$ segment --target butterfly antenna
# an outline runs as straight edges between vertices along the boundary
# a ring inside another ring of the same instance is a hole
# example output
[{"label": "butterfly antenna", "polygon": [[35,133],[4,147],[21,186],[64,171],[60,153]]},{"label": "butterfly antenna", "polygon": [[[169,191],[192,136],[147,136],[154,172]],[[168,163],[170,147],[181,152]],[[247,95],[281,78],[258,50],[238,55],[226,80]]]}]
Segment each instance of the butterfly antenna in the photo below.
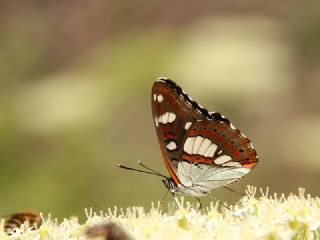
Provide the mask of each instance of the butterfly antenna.
[{"label": "butterfly antenna", "polygon": [[152,169],[144,164],[140,161],[138,161],[138,164],[142,167],[156,174],[165,178],[168,178],[166,176]]},{"label": "butterfly antenna", "polygon": [[224,188],[236,194],[241,196],[245,196],[247,194],[241,193],[231,188],[225,186],[222,188]]},{"label": "butterfly antenna", "polygon": [[199,209],[202,209],[203,207],[202,203],[201,202],[199,197],[195,197],[199,204]]},{"label": "butterfly antenna", "polygon": [[232,210],[226,205],[222,202],[214,197],[213,195],[209,194],[208,195],[216,201],[219,201],[224,207],[230,211]]},{"label": "butterfly antenna", "polygon": [[121,168],[128,170],[139,172],[145,173],[147,174],[154,175],[162,177],[167,178],[167,177],[161,174],[154,171],[149,171],[151,172],[143,170],[129,167],[119,164],[117,165],[120,169]]}]

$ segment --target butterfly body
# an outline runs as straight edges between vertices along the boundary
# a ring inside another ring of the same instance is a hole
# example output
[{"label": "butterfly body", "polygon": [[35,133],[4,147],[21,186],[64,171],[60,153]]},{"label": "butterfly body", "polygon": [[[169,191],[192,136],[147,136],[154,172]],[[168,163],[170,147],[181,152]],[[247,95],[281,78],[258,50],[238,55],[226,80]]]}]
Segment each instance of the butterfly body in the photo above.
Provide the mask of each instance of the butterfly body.
[{"label": "butterfly body", "polygon": [[249,139],[245,137],[242,133],[231,124],[229,120],[219,113],[215,112],[209,112],[194,101],[175,83],[171,80],[166,78],[159,78],[153,85],[151,98],[153,118],[163,158],[168,171],[171,177],[163,180],[164,183],[169,190],[173,194],[181,193],[198,197],[207,195],[216,189],[230,184],[240,179],[254,168],[258,161],[258,157]]}]

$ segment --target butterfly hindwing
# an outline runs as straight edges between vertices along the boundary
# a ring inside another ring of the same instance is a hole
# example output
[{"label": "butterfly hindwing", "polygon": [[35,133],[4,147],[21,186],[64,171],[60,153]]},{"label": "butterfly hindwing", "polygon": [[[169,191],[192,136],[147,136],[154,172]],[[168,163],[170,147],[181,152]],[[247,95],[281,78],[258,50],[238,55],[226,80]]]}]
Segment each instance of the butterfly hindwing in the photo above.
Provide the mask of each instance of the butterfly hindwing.
[{"label": "butterfly hindwing", "polygon": [[187,161],[194,164],[199,163],[203,163],[220,166],[234,166],[252,168],[256,165],[257,161],[256,157],[256,153],[251,144],[250,140],[242,134],[230,124],[213,119],[208,120],[196,121],[187,132],[184,143],[184,150],[182,160]]},{"label": "butterfly hindwing", "polygon": [[[252,169],[257,163],[257,158],[256,153],[249,140],[230,124],[216,119],[198,121],[193,124],[188,131],[185,137],[182,158],[184,169],[189,169],[188,176],[194,184],[201,185],[205,185],[205,191],[209,192],[215,189],[232,183],[240,179]],[[186,176],[182,171],[178,176],[182,183]],[[199,173],[198,169],[191,167],[196,165],[204,170]]]}]

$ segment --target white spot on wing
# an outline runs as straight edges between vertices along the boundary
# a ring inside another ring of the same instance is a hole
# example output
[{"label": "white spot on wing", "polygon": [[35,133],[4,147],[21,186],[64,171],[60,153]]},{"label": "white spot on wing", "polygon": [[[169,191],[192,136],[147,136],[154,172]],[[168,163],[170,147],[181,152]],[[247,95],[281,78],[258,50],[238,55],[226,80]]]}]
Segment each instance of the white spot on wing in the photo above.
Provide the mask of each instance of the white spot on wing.
[{"label": "white spot on wing", "polygon": [[180,178],[182,184],[187,187],[191,187],[193,184],[192,179],[190,175],[190,171],[191,172],[193,166],[187,162],[181,161],[179,162],[178,163],[178,174]]},{"label": "white spot on wing", "polygon": [[177,147],[176,143],[172,141],[173,142],[169,142],[166,147],[168,150],[173,150],[177,149]]},{"label": "white spot on wing", "polygon": [[157,97],[158,102],[162,102],[163,101],[163,97],[160,93]]},{"label": "white spot on wing", "polygon": [[170,111],[168,118],[168,122],[171,123],[176,119],[176,114],[175,114],[171,112]]},{"label": "white spot on wing", "polygon": [[245,174],[249,173],[251,170],[252,169],[248,168],[243,167],[241,168],[234,169],[234,171],[241,172],[239,173]]},{"label": "white spot on wing", "polygon": [[204,139],[203,137],[199,136],[197,136],[194,143],[192,152],[193,154],[197,154]]},{"label": "white spot on wing", "polygon": [[205,154],[203,155],[206,157],[213,157],[215,153],[215,152],[217,149],[217,144],[216,146],[213,142],[209,147]]},{"label": "white spot on wing", "polygon": [[155,102],[157,98],[156,94],[153,94],[153,98]]},{"label": "white spot on wing", "polygon": [[228,162],[222,165],[224,167],[241,167],[242,165],[238,162]]},{"label": "white spot on wing", "polygon": [[168,78],[164,77],[161,77],[157,78],[157,81],[164,82],[166,80],[168,80]]},{"label": "white spot on wing", "polygon": [[173,122],[176,118],[176,114],[169,112],[167,112],[165,113],[158,118],[158,122],[161,123],[163,123],[164,124]]},{"label": "white spot on wing", "polygon": [[160,116],[159,122],[165,124],[168,122],[169,112],[168,112],[164,113],[164,114]]},{"label": "white spot on wing", "polygon": [[219,165],[222,164],[223,164],[233,159],[229,156],[227,155],[223,155],[214,160],[214,163]]},{"label": "white spot on wing", "polygon": [[198,154],[202,155],[206,154],[205,153],[208,149],[211,143],[211,141],[209,139],[205,138],[201,145],[200,150],[199,148]]},{"label": "white spot on wing", "polygon": [[189,154],[192,154],[192,149],[195,139],[195,137],[191,137],[187,138],[187,139],[184,145],[184,151]]},{"label": "white spot on wing", "polygon": [[232,130],[236,130],[236,127],[231,123],[230,122],[230,127]]},{"label": "white spot on wing", "polygon": [[193,122],[186,122],[184,129],[187,130],[188,130],[192,123]]},{"label": "white spot on wing", "polygon": [[157,128],[159,125],[157,117],[155,117],[155,124]]}]

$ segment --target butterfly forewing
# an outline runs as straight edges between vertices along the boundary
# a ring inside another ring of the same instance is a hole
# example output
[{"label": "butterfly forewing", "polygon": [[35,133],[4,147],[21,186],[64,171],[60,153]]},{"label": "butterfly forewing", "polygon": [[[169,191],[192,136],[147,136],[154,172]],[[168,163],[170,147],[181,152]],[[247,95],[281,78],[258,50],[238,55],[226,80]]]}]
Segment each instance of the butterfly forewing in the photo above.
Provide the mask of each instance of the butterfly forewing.
[{"label": "butterfly forewing", "polygon": [[159,78],[154,84],[152,90],[152,105],[153,119],[162,153],[168,170],[176,183],[178,184],[179,180],[175,175],[177,161],[181,161],[182,150],[184,137],[188,128],[196,121],[206,119],[205,114],[210,115],[207,111],[203,113],[196,108],[195,103],[183,91],[183,90],[172,81],[164,78]]}]

